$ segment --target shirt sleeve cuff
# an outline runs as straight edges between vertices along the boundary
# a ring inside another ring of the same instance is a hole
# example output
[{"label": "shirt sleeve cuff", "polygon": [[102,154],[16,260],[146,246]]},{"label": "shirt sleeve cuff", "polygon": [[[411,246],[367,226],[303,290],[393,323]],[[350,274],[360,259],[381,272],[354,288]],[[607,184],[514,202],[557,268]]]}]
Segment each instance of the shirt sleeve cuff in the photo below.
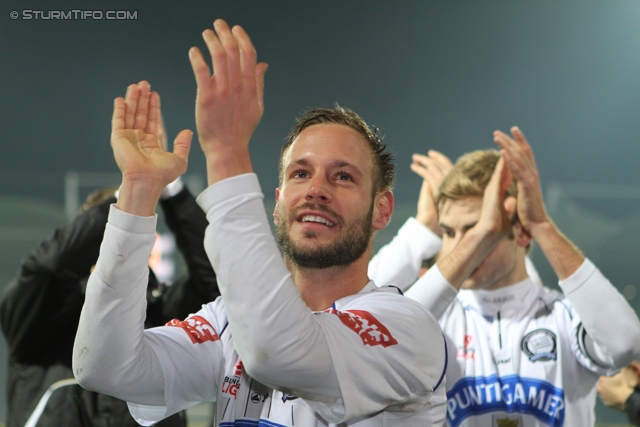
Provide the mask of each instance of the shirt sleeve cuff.
[{"label": "shirt sleeve cuff", "polygon": [[247,194],[261,191],[257,175],[253,173],[249,173],[236,176],[219,181],[206,189],[197,197],[196,201],[205,212],[207,212],[216,205],[229,199],[237,196],[241,194]]},{"label": "shirt sleeve cuff", "polygon": [[436,245],[440,247],[442,243],[442,239],[435,233],[429,228],[418,221],[413,217],[409,217],[405,223],[400,229],[399,233],[408,234],[417,241],[428,242],[427,246]]},{"label": "shirt sleeve cuff", "polygon": [[115,204],[112,204],[110,210],[108,219],[109,225],[130,233],[141,234],[155,234],[157,218],[157,213],[149,217],[143,217],[130,214],[118,209]]},{"label": "shirt sleeve cuff", "polygon": [[591,277],[597,270],[594,264],[589,260],[586,257],[583,263],[573,274],[563,281],[559,281],[559,285],[563,291],[565,295],[569,296],[569,295],[577,290],[588,281]]}]

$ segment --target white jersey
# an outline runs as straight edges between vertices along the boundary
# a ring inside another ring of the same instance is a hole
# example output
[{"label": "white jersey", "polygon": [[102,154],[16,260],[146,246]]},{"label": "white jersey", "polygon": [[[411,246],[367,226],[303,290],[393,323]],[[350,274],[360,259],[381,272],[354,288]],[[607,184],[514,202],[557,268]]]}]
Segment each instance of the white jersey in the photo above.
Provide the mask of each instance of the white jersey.
[{"label": "white jersey", "polygon": [[112,207],[96,269],[90,279],[74,349],[73,368],[83,385],[129,401],[133,417],[145,426],[201,402],[217,402],[217,426],[442,426],[447,412],[444,376],[447,361],[445,339],[435,319],[426,308],[389,287],[378,288],[371,281],[359,293],[339,299],[329,310],[314,313],[304,304],[280,256],[267,223],[257,179],[251,174],[224,180],[206,190],[199,198],[210,222],[204,244],[215,268],[222,296],[183,321],[175,320],[163,327],[143,330],[147,259],[154,239],[155,219],[131,216]]},{"label": "white jersey", "polygon": [[[204,306],[202,310],[183,321],[174,320],[164,327],[151,329],[145,332],[152,347],[159,357],[166,384],[171,384],[171,390],[164,391],[171,396],[171,405],[154,409],[158,416],[150,416],[149,406],[130,404],[131,413],[137,421],[146,424],[202,400],[204,396],[193,397],[193,389],[207,389],[216,402],[216,425],[223,426],[243,425],[294,426],[327,426],[321,415],[333,420],[344,411],[344,403],[338,399],[322,402],[301,398],[293,391],[285,392],[269,388],[249,376],[233,345],[233,339],[228,328],[223,299],[219,298],[216,302]],[[401,385],[390,378],[386,380],[375,369],[379,358],[390,358],[383,353],[395,352],[393,364],[401,365],[409,373],[422,369],[412,352],[406,353],[397,342],[413,339],[405,331],[412,329],[409,318],[394,324],[388,310],[390,300],[403,311],[414,311],[413,302],[398,294],[397,288],[378,288],[371,282],[358,295],[338,300],[332,309],[316,314],[319,323],[345,337],[336,335],[332,350],[343,359],[336,370],[345,394],[359,395],[366,393],[382,402],[394,394],[392,389]],[[367,426],[427,426],[443,424],[445,411],[444,358],[434,392],[423,405],[419,399],[407,399],[406,403],[390,405],[385,411],[340,425]],[[192,362],[185,364],[182,355],[188,353]],[[218,367],[211,371],[201,367]],[[248,316],[248,321],[259,321]],[[419,387],[416,381],[411,387]],[[407,412],[412,407],[416,412]]]},{"label": "white jersey", "polygon": [[[463,290],[458,293],[447,283],[436,265],[406,293],[430,308],[440,321],[450,349],[447,373],[447,424],[452,427],[484,426],[489,427],[510,426],[527,427],[594,426],[595,385],[600,375],[609,375],[638,355],[638,343],[632,342],[640,330],[640,324],[634,312],[615,289],[589,261],[585,263],[569,278],[560,284],[571,300],[559,293],[540,286],[530,279],[495,291]],[[401,277],[394,271],[399,268],[411,269],[415,261],[382,258],[377,255],[372,262],[370,277],[377,278],[371,271],[385,270],[386,277]],[[403,232],[385,249],[386,253],[409,252],[404,238],[420,235],[419,224],[415,221],[405,224]],[[434,247],[434,242],[423,242],[424,246]],[[405,250],[392,246],[405,245]]]}]

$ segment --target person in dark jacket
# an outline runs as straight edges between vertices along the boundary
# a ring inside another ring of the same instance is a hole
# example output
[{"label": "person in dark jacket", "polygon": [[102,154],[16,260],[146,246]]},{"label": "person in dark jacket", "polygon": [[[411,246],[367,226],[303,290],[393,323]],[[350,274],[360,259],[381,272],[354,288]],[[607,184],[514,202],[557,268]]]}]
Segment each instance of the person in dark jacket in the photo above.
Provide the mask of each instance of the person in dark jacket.
[{"label": "person in dark jacket", "polygon": [[[23,260],[16,277],[8,286],[0,303],[0,323],[9,348],[9,366],[7,390],[8,411],[6,427],[23,427],[35,411],[34,419],[41,413],[37,427],[78,427],[137,426],[124,401],[83,389],[74,382],[71,366],[73,344],[83,303],[86,284],[90,271],[96,262],[106,223],[110,205],[116,201],[111,190],[111,196],[84,211],[68,224],[58,229]],[[146,328],[161,325],[174,318],[182,319],[219,295],[215,274],[204,250],[203,241],[207,221],[205,215],[188,190],[178,181],[167,186],[161,205],[167,225],[175,236],[178,248],[186,262],[189,273],[179,278],[170,286],[160,284],[150,269],[147,299]],[[182,412],[157,425],[165,427],[186,427],[186,418]],[[42,409],[37,407],[47,393],[50,397]]]},{"label": "person in dark jacket", "polygon": [[601,399],[606,405],[627,413],[629,419],[629,423],[635,426],[640,426],[640,362],[634,361],[628,366],[622,369],[621,372],[611,377],[601,377],[598,386],[598,393]]}]

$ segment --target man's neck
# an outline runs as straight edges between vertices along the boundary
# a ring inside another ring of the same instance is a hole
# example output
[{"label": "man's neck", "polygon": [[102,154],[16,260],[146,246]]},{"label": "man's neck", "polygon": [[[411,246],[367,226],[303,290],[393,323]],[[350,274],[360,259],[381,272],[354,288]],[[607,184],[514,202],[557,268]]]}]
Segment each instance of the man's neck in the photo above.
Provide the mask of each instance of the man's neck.
[{"label": "man's neck", "polygon": [[299,268],[286,259],[287,266],[291,272],[293,280],[300,292],[302,298],[310,309],[314,311],[321,311],[330,308],[334,302],[344,297],[358,293],[369,281],[367,274],[370,253],[365,253],[361,258],[349,265],[318,269]]}]

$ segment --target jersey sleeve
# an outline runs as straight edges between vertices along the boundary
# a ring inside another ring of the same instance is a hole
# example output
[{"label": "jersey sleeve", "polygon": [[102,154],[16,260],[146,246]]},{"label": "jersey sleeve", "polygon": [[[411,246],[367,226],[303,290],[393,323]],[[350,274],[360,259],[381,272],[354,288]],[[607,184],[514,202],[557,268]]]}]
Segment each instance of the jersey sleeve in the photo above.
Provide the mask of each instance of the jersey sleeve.
[{"label": "jersey sleeve", "polygon": [[88,281],[85,300],[74,344],[72,364],[74,374],[83,387],[122,399],[148,404],[164,404],[163,379],[155,353],[143,338],[146,304],[146,292],[149,271],[147,262],[155,239],[156,217],[143,218],[121,212],[112,205],[96,267]]},{"label": "jersey sleeve", "polygon": [[442,274],[437,264],[432,267],[415,283],[409,289],[406,293],[406,296],[418,302],[430,311],[436,319],[440,319],[444,314],[447,309],[455,299],[457,295],[457,291],[453,288]]},{"label": "jersey sleeve", "polygon": [[[372,409],[371,405],[355,406],[351,398],[344,395],[339,375],[344,375],[348,369],[338,365],[348,360],[348,367],[355,372],[360,362],[348,352],[355,343],[362,345],[362,340],[335,316],[325,321],[326,314],[315,314],[306,306],[281,257],[269,227],[257,178],[254,174],[245,174],[221,181],[208,188],[199,196],[198,201],[206,212],[209,223],[205,238],[205,247],[216,272],[234,345],[248,375],[261,383],[312,402],[322,402],[328,405],[344,406],[343,413],[321,413],[334,423],[366,413],[362,410]],[[376,365],[386,380],[409,374],[403,367],[392,361],[399,359],[392,357]],[[422,387],[412,393],[427,395],[429,383],[419,381]],[[376,412],[393,403],[393,399],[377,403]]]},{"label": "jersey sleeve", "polygon": [[[413,411],[428,406],[433,407],[444,402],[444,377],[446,366],[446,348],[443,335],[435,319],[423,308],[403,296],[379,291],[373,291],[344,307],[318,314],[316,318],[324,330],[342,396],[341,400],[333,403],[311,402],[311,406],[327,420],[336,422],[378,412],[383,409],[399,412]],[[442,386],[441,394],[433,393]]]},{"label": "jersey sleeve", "polygon": [[216,301],[206,305],[198,312],[189,316],[184,320],[174,319],[164,326],[149,329],[144,332],[144,339],[156,355],[164,381],[164,405],[147,405],[128,402],[129,408],[134,420],[143,425],[150,425],[183,410],[202,402],[212,402],[216,400],[217,388],[220,382],[220,368],[224,366],[224,351],[220,335],[224,328],[224,310],[221,298]]},{"label": "jersey sleeve", "polygon": [[391,242],[381,248],[371,261],[368,270],[369,277],[379,286],[395,286],[404,290],[414,283],[418,277],[422,261],[431,258],[436,255],[442,245],[441,239],[427,227],[418,222],[415,218],[410,217],[405,223]]},{"label": "jersey sleeve", "polygon": [[596,367],[605,368],[604,373],[609,374],[613,373],[608,368],[619,369],[625,366],[640,356],[640,322],[634,311],[618,291],[589,260],[585,259],[581,267],[569,278],[559,283],[566,296],[575,309],[577,317],[574,321],[574,335],[578,347],[577,352],[578,360],[586,367],[599,373],[603,370]]}]

